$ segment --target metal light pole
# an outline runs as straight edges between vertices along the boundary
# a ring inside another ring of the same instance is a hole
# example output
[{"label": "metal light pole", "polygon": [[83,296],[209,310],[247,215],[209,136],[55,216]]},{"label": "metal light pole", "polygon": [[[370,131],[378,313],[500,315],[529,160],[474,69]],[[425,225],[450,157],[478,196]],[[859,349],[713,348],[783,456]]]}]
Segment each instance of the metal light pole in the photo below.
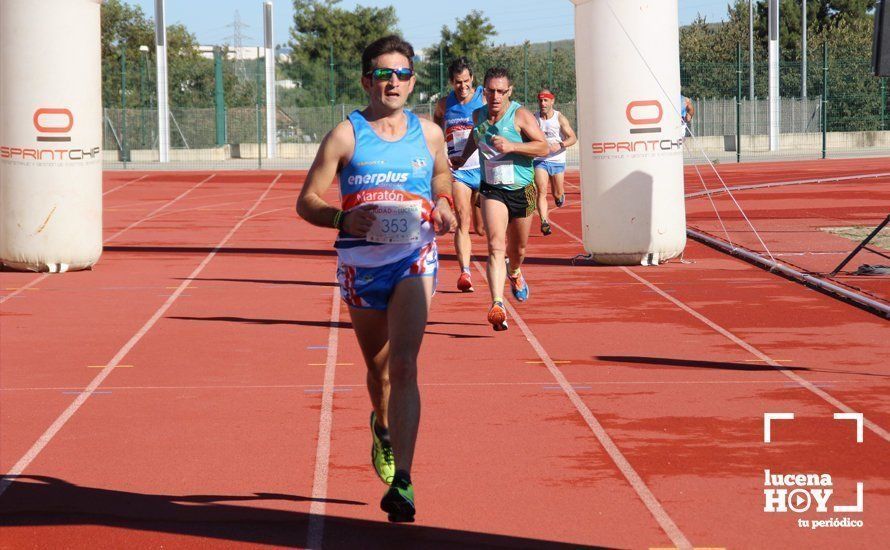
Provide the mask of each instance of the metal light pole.
[{"label": "metal light pole", "polygon": [[122,42],[119,46],[121,50],[121,90],[120,94],[121,112],[121,149],[120,153],[121,161],[125,163],[129,160],[127,144],[127,109],[126,92],[127,82],[126,78],[127,74],[126,61],[126,44]]},{"label": "metal light pole", "polygon": [[142,58],[142,64],[140,78],[140,107],[141,115],[140,148],[150,149],[146,145],[145,130],[146,132],[146,120],[145,91],[147,72],[148,55],[149,49],[147,45],[141,45],[139,48]]},{"label": "metal light pole", "polygon": [[265,77],[266,91],[266,123],[267,145],[267,158],[272,159],[276,157],[277,147],[277,124],[276,89],[275,85],[276,49],[274,43],[273,18],[273,5],[271,1],[265,1],[264,6]]},{"label": "metal light pole", "polygon": [[753,8],[753,4],[754,0],[749,0],[749,100],[754,101],[754,30],[753,17],[754,13]]},{"label": "metal light pole", "polygon": [[754,17],[753,4],[754,0],[749,0],[749,95],[750,125],[749,134],[754,135],[756,131],[755,106],[754,62],[754,26],[753,21]]},{"label": "metal light pole", "polygon": [[779,0],[769,0],[769,117],[769,151],[779,151],[780,117],[781,113],[780,104],[779,73]]},{"label": "metal light pole", "polygon": [[158,109],[159,157],[160,162],[165,163],[169,161],[170,141],[167,65],[167,52],[165,18],[165,0],[155,0],[156,49]]},{"label": "metal light pole", "polygon": [[802,99],[807,100],[807,0],[802,0],[802,43],[801,94]]}]

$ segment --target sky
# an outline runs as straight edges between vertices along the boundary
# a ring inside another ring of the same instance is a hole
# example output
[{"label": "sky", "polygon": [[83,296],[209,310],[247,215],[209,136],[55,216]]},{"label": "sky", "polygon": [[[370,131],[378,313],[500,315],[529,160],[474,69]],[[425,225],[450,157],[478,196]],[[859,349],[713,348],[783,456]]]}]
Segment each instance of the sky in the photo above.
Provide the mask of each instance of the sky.
[{"label": "sky", "polygon": [[[569,0],[447,0],[440,2],[417,0],[342,0],[339,5],[345,9],[351,10],[357,5],[383,7],[391,5],[395,7],[402,35],[419,50],[439,41],[441,27],[446,24],[453,29],[456,21],[475,9],[483,11],[496,27],[495,44],[519,45],[526,39],[532,42],[541,42],[573,38],[573,6]],[[263,36],[262,5],[264,0],[166,0],[166,16],[168,23],[183,23],[202,45],[233,44],[235,14],[237,10],[242,22],[250,26],[242,28],[243,46],[255,46],[261,44]],[[681,25],[688,24],[700,13],[712,22],[724,20],[730,0],[679,0],[679,20]],[[293,2],[289,0],[273,0],[275,41],[279,45],[289,41],[293,15]],[[121,0],[131,5],[138,5],[149,18],[154,16],[154,0]]]}]

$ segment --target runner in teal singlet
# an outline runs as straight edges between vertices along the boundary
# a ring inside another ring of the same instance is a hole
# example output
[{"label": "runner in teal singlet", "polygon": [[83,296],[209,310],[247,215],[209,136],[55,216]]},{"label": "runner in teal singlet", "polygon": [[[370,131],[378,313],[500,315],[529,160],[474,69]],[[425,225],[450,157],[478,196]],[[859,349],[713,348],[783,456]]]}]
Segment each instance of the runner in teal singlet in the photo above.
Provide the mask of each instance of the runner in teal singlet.
[{"label": "runner in teal singlet", "polygon": [[[532,216],[535,210],[537,193],[534,182],[533,158],[547,154],[549,150],[546,139],[531,112],[511,100],[512,81],[507,70],[503,68],[493,68],[486,71],[483,90],[488,104],[474,112],[475,128],[462,156],[458,161],[469,158],[478,147],[482,172],[480,192],[482,198],[482,210],[488,242],[489,254],[487,272],[492,304],[488,314],[488,321],[496,331],[507,330],[506,310],[503,304],[503,291],[505,278],[509,280],[512,293],[516,300],[523,302],[528,299],[529,289],[520,269],[525,256]],[[505,255],[509,262],[509,272],[506,273]]]}]

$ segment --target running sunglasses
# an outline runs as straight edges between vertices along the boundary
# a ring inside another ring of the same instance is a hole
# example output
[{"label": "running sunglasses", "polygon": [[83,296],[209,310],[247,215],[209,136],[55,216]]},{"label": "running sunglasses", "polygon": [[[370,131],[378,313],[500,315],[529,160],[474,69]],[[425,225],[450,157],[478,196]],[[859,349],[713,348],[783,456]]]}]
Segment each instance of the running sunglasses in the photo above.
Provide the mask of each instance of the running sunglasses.
[{"label": "running sunglasses", "polygon": [[486,87],[482,89],[484,93],[494,96],[496,94],[503,96],[510,92],[510,88],[504,89],[490,88]]},{"label": "running sunglasses", "polygon": [[380,81],[389,81],[394,73],[399,81],[409,81],[411,77],[415,74],[413,69],[409,68],[375,68],[365,74],[375,80]]}]

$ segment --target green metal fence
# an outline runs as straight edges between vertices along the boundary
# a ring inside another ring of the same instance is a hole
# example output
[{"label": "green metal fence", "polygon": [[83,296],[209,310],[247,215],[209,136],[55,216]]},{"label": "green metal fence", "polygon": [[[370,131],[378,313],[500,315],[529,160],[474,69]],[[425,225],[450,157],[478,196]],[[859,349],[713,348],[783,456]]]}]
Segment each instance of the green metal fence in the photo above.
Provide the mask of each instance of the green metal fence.
[{"label": "green metal fence", "polygon": [[[740,55],[735,63],[681,63],[682,92],[693,99],[697,111],[691,129],[696,138],[687,140],[687,162],[704,162],[706,158],[729,161],[880,155],[890,155],[890,102],[887,79],[871,76],[869,59],[851,58],[827,49],[809,55],[807,99],[801,99],[801,63],[781,63],[780,86],[782,98],[781,146],[777,152],[767,148],[767,63],[754,63],[755,98],[749,98],[747,56]],[[350,112],[366,103],[360,83],[360,62],[341,59],[332,50],[327,57],[304,66],[278,64],[276,128],[279,145],[275,160],[266,159],[265,135],[264,60],[259,50],[255,59],[225,59],[223,51],[169,77],[171,168],[305,168],[311,163],[322,137]],[[107,168],[158,167],[157,108],[154,61],[149,51],[135,59],[105,59],[104,64],[104,140]],[[491,66],[504,66],[513,74],[514,99],[534,109],[537,90],[546,86],[557,94],[557,107],[577,126],[575,110],[575,62],[573,49],[562,44],[545,48],[525,46],[490,48],[476,62],[477,79]],[[436,100],[449,90],[446,58],[436,54],[416,61],[417,83],[409,105],[420,116],[431,116]],[[569,163],[578,163],[577,148],[569,152]]]}]

